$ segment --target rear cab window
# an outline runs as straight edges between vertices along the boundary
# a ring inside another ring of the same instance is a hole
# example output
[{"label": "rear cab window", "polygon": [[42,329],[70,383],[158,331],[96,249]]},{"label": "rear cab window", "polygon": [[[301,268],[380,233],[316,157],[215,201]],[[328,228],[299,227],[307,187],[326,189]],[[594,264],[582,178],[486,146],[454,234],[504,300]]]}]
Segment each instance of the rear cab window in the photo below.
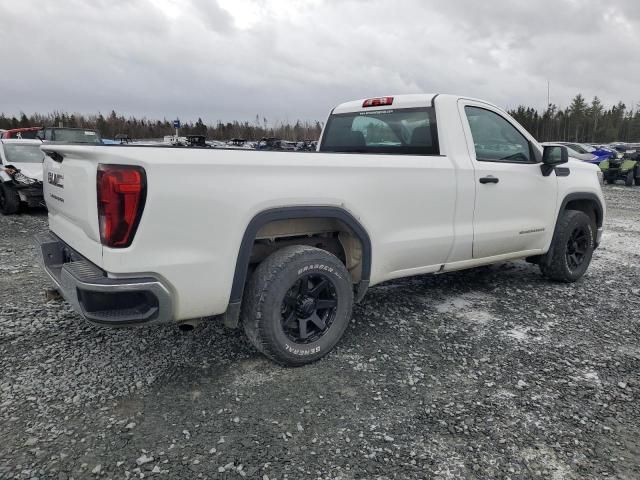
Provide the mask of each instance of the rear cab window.
[{"label": "rear cab window", "polygon": [[435,113],[432,107],[423,108],[388,108],[380,110],[366,110],[335,114],[330,116],[325,129],[319,151],[324,152],[355,153],[371,153],[417,155],[439,155],[439,148]]}]

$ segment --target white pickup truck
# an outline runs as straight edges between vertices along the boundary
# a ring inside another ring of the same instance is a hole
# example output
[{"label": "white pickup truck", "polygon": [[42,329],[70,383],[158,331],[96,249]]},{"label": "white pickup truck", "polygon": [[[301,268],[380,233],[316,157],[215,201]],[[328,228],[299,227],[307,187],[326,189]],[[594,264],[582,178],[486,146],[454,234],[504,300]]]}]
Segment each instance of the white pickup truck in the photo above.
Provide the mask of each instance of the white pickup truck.
[{"label": "white pickup truck", "polygon": [[584,274],[602,235],[605,206],[596,165],[570,160],[564,146],[541,147],[529,133],[502,110],[486,102],[458,96],[424,94],[366,99],[341,104],[330,113],[316,153],[268,152],[170,147],[45,145],[45,198],[48,206],[50,231],[37,236],[48,273],[63,295],[85,319],[98,324],[116,326],[169,322],[180,323],[220,315],[231,328],[242,324],[252,344],[270,358],[285,365],[301,365],[321,358],[336,345],[349,323],[353,302],[361,300],[370,286],[399,277],[446,272],[519,258],[538,264],[546,278],[572,283]]}]

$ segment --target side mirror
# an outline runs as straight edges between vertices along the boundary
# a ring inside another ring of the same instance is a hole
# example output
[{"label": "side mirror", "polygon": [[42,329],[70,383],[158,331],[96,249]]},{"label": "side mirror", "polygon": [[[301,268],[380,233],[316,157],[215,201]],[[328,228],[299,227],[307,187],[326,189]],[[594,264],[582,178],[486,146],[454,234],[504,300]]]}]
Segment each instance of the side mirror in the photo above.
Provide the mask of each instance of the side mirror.
[{"label": "side mirror", "polygon": [[543,152],[543,163],[547,165],[553,165],[553,166],[569,162],[568,161],[568,149],[564,146],[545,146]]},{"label": "side mirror", "polygon": [[541,169],[544,176],[549,176],[554,169],[554,167],[568,162],[569,157],[567,148],[564,146],[544,146]]}]

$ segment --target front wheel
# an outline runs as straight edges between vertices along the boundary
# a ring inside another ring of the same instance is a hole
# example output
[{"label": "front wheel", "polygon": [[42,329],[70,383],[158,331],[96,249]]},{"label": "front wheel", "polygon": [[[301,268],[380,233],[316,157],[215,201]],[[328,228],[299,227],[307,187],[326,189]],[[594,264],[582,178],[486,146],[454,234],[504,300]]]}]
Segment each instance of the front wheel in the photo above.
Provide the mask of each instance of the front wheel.
[{"label": "front wheel", "polygon": [[590,264],[595,246],[594,239],[594,225],[589,217],[581,211],[567,210],[562,213],[555,230],[550,250],[540,262],[540,268],[543,275],[552,280],[564,282],[575,282],[583,276]]},{"label": "front wheel", "polygon": [[18,212],[20,205],[20,198],[17,192],[14,187],[8,184],[0,182],[0,210],[4,215],[14,214]]},{"label": "front wheel", "polygon": [[318,360],[334,348],[347,328],[351,316],[353,301],[353,288],[350,274],[338,258],[323,250],[307,246],[290,246],[277,251],[264,260],[254,272],[245,291],[242,309],[242,321],[246,335],[255,348],[274,361],[287,366],[301,366]]}]

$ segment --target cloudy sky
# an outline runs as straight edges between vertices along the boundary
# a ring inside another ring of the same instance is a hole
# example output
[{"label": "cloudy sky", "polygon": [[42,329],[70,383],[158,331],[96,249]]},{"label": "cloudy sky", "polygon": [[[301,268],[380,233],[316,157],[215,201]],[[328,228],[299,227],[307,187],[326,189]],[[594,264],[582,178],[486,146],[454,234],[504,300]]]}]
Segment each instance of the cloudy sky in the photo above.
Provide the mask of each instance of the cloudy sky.
[{"label": "cloudy sky", "polygon": [[541,108],[546,104],[547,80],[551,82],[551,101],[565,106],[577,91],[590,98],[597,94],[607,104],[621,100],[629,105],[640,102],[640,1],[634,0],[117,0],[0,0],[0,42],[3,52],[0,71],[0,111],[13,114],[59,110],[88,113],[117,111],[138,116],[195,119],[201,116],[206,123],[222,120],[253,120],[257,113],[273,122],[299,119],[323,119],[331,106],[355,98],[417,92],[458,93],[483,98],[508,108],[521,103]]}]

